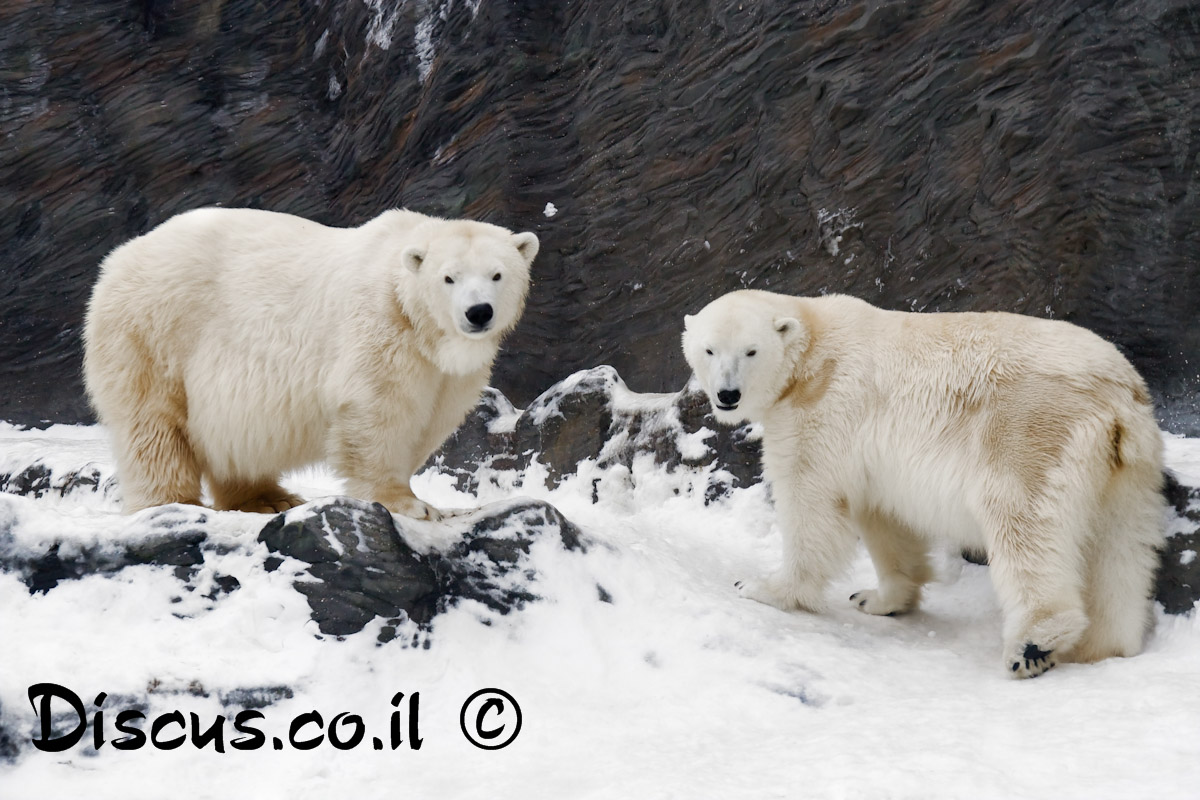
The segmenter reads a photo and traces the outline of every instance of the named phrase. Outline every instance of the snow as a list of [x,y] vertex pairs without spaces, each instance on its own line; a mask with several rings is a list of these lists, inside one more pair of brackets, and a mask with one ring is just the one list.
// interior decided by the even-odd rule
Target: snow
[[[1007,679],[1000,658],[1000,616],[985,569],[946,555],[921,611],[898,619],[869,617],[838,601],[875,582],[865,551],[833,589],[827,614],[786,613],[737,598],[733,581],[769,570],[781,545],[763,485],[752,486],[706,506],[700,477],[637,458],[632,466],[601,470],[590,462],[552,490],[536,465],[514,492],[512,474],[488,475],[477,498],[457,492],[448,476],[425,472],[413,484],[418,495],[442,507],[471,507],[525,494],[552,502],[594,542],[585,555],[535,546],[539,601],[503,617],[468,603],[437,617],[426,648],[375,642],[382,620],[343,640],[320,637],[286,567],[267,573],[256,537],[267,516],[204,511],[210,537],[224,546],[207,553],[200,583],[218,573],[237,577],[241,588],[212,600],[185,591],[169,567],[133,567],[107,577],[90,576],[33,596],[13,574],[0,573],[0,702],[7,725],[28,742],[35,724],[27,687],[47,680],[73,689],[90,713],[103,690],[108,742],[119,738],[112,721],[135,698],[149,697],[149,718],[177,709],[208,722],[225,713],[227,746],[239,704],[220,702],[234,689],[288,686],[294,694],[262,709],[261,731],[286,739],[291,719],[316,709],[327,721],[345,710],[361,715],[368,737],[358,748],[226,750],[93,749],[91,739],[63,754],[24,748],[15,763],[0,762],[0,797],[161,797],[165,789],[184,797],[324,798],[333,796],[466,798],[873,797],[901,798],[1188,797],[1200,783],[1200,614],[1159,617],[1144,654],[1090,665],[1063,665],[1030,682]],[[195,514],[179,508],[120,516],[110,493],[79,492],[35,499],[0,494],[0,516],[20,547],[60,537],[66,547],[138,538],[152,513]],[[111,477],[111,458],[100,428],[59,426],[31,432],[0,424],[0,472],[41,459],[58,473],[91,468]],[[471,694],[488,686],[506,690],[521,705],[523,730],[507,749],[486,752],[469,745],[459,727],[460,708]],[[395,693],[420,693],[420,749],[373,750],[370,736],[387,738]],[[1186,483],[1200,483],[1200,440],[1165,437],[1169,464]],[[321,467],[292,476],[288,487],[312,497],[337,494],[341,484]],[[657,404],[616,392],[615,408]],[[436,546],[436,524],[426,524],[427,546]]]
[[550,218],[554,217],[558,213],[558,209],[553,202],[547,202],[543,210],[544,217]]
[[1164,433],[1164,444],[1165,458],[1169,467],[1182,483],[1192,486],[1200,485],[1200,449],[1195,446],[1196,440],[1187,438],[1173,434]]

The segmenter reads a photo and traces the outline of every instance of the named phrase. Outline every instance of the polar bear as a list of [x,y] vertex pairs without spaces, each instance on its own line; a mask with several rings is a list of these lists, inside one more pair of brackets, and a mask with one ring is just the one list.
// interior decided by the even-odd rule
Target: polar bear
[[277,512],[304,502],[279,486],[280,473],[326,458],[345,480],[347,493],[416,518],[438,518],[439,512],[412,495],[410,477],[465,417],[486,385],[501,340],[522,315],[538,238],[481,222],[436,219],[408,210],[390,210],[356,228],[332,228],[288,214],[248,209],[205,208],[181,214],[114,250],[104,261],[86,313],[84,378],[94,409],[111,434],[126,513],[171,502],[199,504],[204,476],[216,509]]
[[935,541],[988,552],[991,579],[1004,613],[1004,668],[1015,677],[1034,677],[1060,661],[1088,662],[1139,653],[1152,620],[1150,597],[1163,532],[1162,443],[1144,381],[1111,344],[1072,324],[1005,313],[912,313],[885,311],[849,296],[799,298],[758,291],[739,291],[723,296],[686,320],[682,348],[721,423],[756,421],[762,424],[764,473],[770,482],[783,536],[783,566],[767,578],[738,584],[741,595],[785,609],[821,610],[827,584],[848,566],[860,535],[878,572],[879,588],[856,593],[850,600],[866,614],[891,615],[915,609],[931,572],[927,551]]

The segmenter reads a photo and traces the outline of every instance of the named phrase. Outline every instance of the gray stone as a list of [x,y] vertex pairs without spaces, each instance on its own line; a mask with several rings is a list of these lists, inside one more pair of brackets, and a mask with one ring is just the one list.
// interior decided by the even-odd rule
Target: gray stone
[[407,543],[403,528],[407,519],[394,516],[379,504],[369,504],[347,498],[278,515],[265,525],[258,537],[271,551],[304,563],[305,579],[295,581],[294,587],[306,597],[321,633],[339,636],[358,632],[376,617],[388,620],[379,637],[382,642],[395,637],[404,619],[426,628],[436,615],[468,598],[503,614],[539,598],[534,592],[538,576],[527,559],[532,543],[546,537],[565,550],[583,550],[579,530],[548,503],[524,499],[493,505],[459,517],[449,517],[441,524],[460,527],[462,534],[446,552],[417,552]]

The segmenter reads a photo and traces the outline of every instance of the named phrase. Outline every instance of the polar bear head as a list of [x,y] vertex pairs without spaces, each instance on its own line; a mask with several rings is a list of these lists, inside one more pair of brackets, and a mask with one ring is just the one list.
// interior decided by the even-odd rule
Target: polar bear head
[[712,302],[695,315],[686,315],[683,342],[684,356],[710,400],[717,420],[727,424],[736,424],[746,420],[757,421],[777,399],[787,384],[807,343],[807,330],[804,324],[776,301],[764,297],[762,292],[742,291],[728,294]]
[[531,232],[515,233],[496,225],[464,220],[430,220],[415,230],[401,253],[401,261],[406,272],[418,280],[406,283],[410,308],[415,305],[423,323],[433,322],[442,337],[440,360],[450,372],[465,372],[474,367],[473,362],[490,347],[494,349],[500,338],[516,325],[523,311],[530,280],[530,266],[539,249],[538,237]]

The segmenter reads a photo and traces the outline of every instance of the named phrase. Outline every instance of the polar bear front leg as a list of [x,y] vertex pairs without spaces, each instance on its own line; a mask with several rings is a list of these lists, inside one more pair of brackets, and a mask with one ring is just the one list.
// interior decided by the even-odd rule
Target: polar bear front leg
[[410,486],[411,477],[420,465],[419,444],[421,425],[413,419],[383,418],[372,410],[344,408],[342,416],[332,430],[332,460],[336,469],[346,480],[346,491],[351,496],[380,503],[393,512],[416,519],[439,520],[443,515],[438,509],[415,497]]
[[929,565],[927,543],[909,527],[897,519],[877,511],[869,511],[856,516],[856,521],[877,573],[879,583],[877,589],[860,591],[850,596],[850,600],[860,611],[875,615],[891,616],[912,611],[919,605],[922,586],[932,578],[932,571]]
[[785,610],[804,610],[818,613],[825,608],[825,593],[830,581],[846,569],[852,559],[857,538],[844,512],[844,503],[839,503],[833,492],[815,492],[789,487],[789,491],[777,492],[776,502],[779,525],[782,533],[783,559],[780,569],[765,578],[739,581],[735,584],[741,596]]

